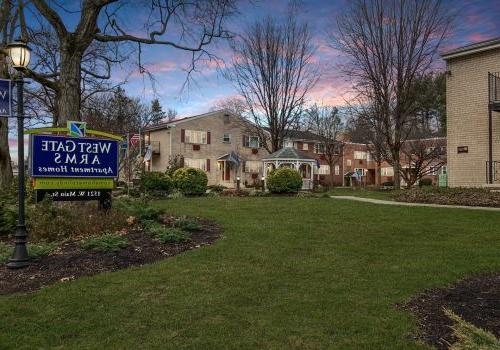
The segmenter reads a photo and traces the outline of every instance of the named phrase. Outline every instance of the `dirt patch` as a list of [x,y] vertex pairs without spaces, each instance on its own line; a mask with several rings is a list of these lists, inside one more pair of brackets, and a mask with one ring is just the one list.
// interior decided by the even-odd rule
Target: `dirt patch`
[[142,265],[166,258],[188,250],[211,244],[221,236],[221,230],[217,225],[208,221],[200,220],[204,230],[191,233],[191,241],[180,243],[162,244],[140,229],[133,229],[124,235],[128,240],[128,246],[117,252],[96,252],[83,249],[78,242],[68,242],[63,244],[48,256],[32,261],[28,267],[17,270],[8,269],[5,265],[0,266],[0,294],[8,294],[20,292],[30,292],[60,281],[65,282],[83,276],[91,276],[103,272],[118,270],[132,266]]
[[453,323],[443,312],[443,308],[448,308],[468,322],[493,334],[500,338],[500,273],[488,273],[462,280],[449,288],[431,289],[420,294],[401,307],[411,311],[417,316],[421,331],[415,338],[440,349],[448,349],[449,345],[455,341],[451,327]]

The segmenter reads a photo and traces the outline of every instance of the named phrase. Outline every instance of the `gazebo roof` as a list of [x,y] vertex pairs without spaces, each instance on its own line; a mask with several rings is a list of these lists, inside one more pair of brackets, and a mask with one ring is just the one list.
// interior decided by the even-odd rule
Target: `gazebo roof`
[[270,160],[304,160],[315,161],[315,158],[312,157],[294,148],[290,147],[285,147],[269,155],[262,159],[263,161]]

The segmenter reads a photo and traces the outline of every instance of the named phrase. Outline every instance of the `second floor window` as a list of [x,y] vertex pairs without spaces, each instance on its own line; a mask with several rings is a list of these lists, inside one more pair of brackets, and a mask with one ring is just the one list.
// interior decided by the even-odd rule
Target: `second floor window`
[[316,154],[324,154],[325,152],[325,144],[320,143],[316,143],[318,144],[315,144],[315,150],[314,150]]
[[308,150],[310,148],[308,146],[310,145],[307,143],[303,143],[303,145],[302,149],[304,150]]
[[351,159],[347,159],[346,164],[348,165],[346,166],[351,166],[352,164],[352,163]]
[[366,158],[366,152],[360,151],[355,151],[354,154],[354,159],[361,160],[367,159]]
[[185,143],[202,144],[207,144],[207,132],[205,131],[185,130]]
[[381,176],[393,176],[394,174],[393,168],[391,167],[384,167],[382,168],[381,169]]
[[319,168],[315,167],[315,173],[321,175],[329,175],[330,173],[330,166],[328,165],[321,164]]
[[244,136],[243,139],[243,145],[244,147],[255,148],[259,148],[260,146],[260,138],[257,136]]
[[293,141],[287,140],[285,140],[284,143],[284,147],[293,148],[294,146],[294,145]]
[[226,143],[231,143],[231,134],[229,133],[224,133],[223,136],[223,142]]

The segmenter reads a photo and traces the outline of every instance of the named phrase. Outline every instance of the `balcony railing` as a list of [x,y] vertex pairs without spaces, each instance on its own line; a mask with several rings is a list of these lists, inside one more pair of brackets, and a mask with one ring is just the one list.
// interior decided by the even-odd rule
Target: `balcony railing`
[[493,73],[488,73],[488,78],[489,96],[489,100],[490,104],[500,104],[500,72],[497,72]]

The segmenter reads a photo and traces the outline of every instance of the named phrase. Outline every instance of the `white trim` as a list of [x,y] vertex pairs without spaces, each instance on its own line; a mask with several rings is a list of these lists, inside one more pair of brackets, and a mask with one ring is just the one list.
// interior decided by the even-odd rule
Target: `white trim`
[[455,58],[471,55],[473,54],[491,50],[495,49],[500,48],[500,43],[496,43],[496,44],[475,48],[468,49],[464,49],[464,51],[462,51],[454,53],[445,53],[440,56],[445,60],[449,60]]

